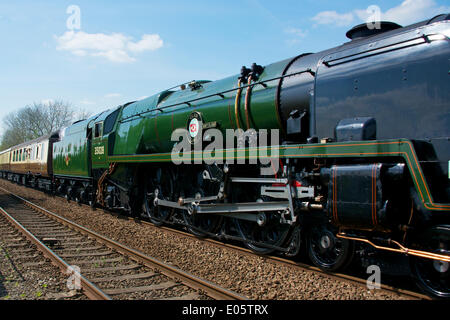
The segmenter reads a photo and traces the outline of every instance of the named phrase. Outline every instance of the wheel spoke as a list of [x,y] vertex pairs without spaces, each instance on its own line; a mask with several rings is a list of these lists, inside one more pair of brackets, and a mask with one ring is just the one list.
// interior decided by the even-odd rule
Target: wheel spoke
[[152,183],[151,179],[148,179],[145,187],[144,194],[144,211],[151,222],[158,226],[162,225],[169,220],[173,212],[173,209],[160,206],[155,206],[154,202],[155,198],[163,200],[170,200],[173,196],[173,178],[171,172],[167,170],[160,169],[161,171],[156,185]]
[[290,225],[279,223],[279,217],[278,219],[274,217],[272,221],[278,221],[278,223],[270,223],[270,220],[265,226],[260,226],[255,222],[238,219],[235,219],[235,225],[241,237],[246,240],[245,245],[250,249],[259,254],[270,254],[276,251],[276,249],[270,247],[282,247],[286,241],[288,235],[290,231]]
[[205,215],[190,215],[187,211],[183,211],[183,217],[185,222],[188,226],[189,231],[193,234],[199,237],[203,237],[207,235],[207,233],[214,233],[222,223],[223,218],[221,216]]
[[[441,298],[450,298],[450,267],[448,262],[432,260],[423,258],[411,257],[411,268],[416,279],[417,285],[430,295]],[[423,250],[445,255],[450,255],[450,226],[438,226],[428,230],[423,234],[422,239],[424,246]]]
[[344,239],[340,239],[335,236],[336,233],[331,225],[326,225],[322,226],[313,226],[309,232],[308,241],[308,253],[311,260],[316,266],[324,270],[331,271],[336,271],[343,268],[351,262],[354,252],[354,247],[351,241]]

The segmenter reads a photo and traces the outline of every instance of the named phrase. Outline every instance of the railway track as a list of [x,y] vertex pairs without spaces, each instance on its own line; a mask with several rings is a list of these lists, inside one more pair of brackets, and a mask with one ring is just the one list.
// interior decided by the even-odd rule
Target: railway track
[[53,265],[49,261],[43,253],[34,245],[23,236],[18,229],[13,226],[3,214],[0,214],[0,300],[19,299],[58,299],[82,300],[88,298],[75,291],[70,289],[65,285],[66,277]]
[[[305,270],[329,277],[331,280],[350,283],[367,289],[367,278],[363,278],[347,274],[337,273],[327,273],[311,265],[287,259],[277,256],[264,256],[265,261],[278,265],[287,266],[294,269],[301,270]],[[139,220],[140,223],[149,227],[192,239],[196,239],[203,242],[216,247],[223,248],[237,252],[237,253],[254,257],[256,255],[252,251],[242,247],[241,246],[223,242],[208,238],[199,238],[187,232],[169,227],[157,227],[150,222],[143,220]],[[392,285],[382,284],[379,290],[389,292],[408,299],[431,300],[430,297],[419,292],[401,288]],[[115,216],[119,216],[122,219],[134,220],[132,218],[102,209],[96,209],[103,213]],[[90,206],[82,204],[82,207],[90,210]]]
[[199,278],[105,237],[70,221],[5,190],[0,188],[8,197],[3,197],[0,211],[1,215],[19,230],[28,240],[34,244],[63,272],[72,271],[74,282],[79,281],[80,289],[91,299],[101,300],[122,299],[195,300],[208,300],[212,299],[229,300],[245,300],[246,298],[231,291],[220,287],[208,281]]
[[[367,279],[352,275],[341,273],[326,272],[317,267],[304,263],[288,259],[274,255],[264,255],[266,261],[278,265],[287,266],[299,270],[305,270],[324,275],[329,277],[334,280],[343,281],[363,287],[367,289]],[[168,226],[156,226],[152,223],[145,220],[140,220],[141,223],[149,227],[161,230],[180,236],[201,241],[220,248],[225,248],[247,256],[255,256],[256,254],[251,250],[238,245],[232,244],[209,238],[200,238],[188,232]],[[381,290],[409,298],[423,300],[433,300],[431,297],[419,292],[411,290],[399,288],[392,285],[382,283],[377,290]],[[130,221],[135,219],[133,218],[103,209],[98,209],[103,211],[103,213],[121,217],[130,220]],[[87,209],[91,209],[88,205],[80,204]]]
[[[334,280],[343,281],[367,288],[367,279],[343,273],[338,273],[326,272],[314,266],[273,255],[264,255],[265,261],[280,265],[287,266],[299,270],[305,270],[325,275]],[[199,238],[194,235],[184,231],[164,226],[158,227],[150,222],[143,220],[142,223],[150,227],[161,229],[168,232],[192,239],[196,239],[220,248],[226,248],[235,252],[249,256],[255,256],[256,254],[250,250],[233,244],[221,242],[220,241],[208,238]],[[385,284],[381,284],[379,290],[393,293],[410,298],[424,300],[433,300],[429,296],[415,291],[398,288],[394,286]],[[126,218],[131,220],[133,219],[128,217]]]
[[[274,255],[263,255],[267,262],[273,263],[277,265],[287,266],[299,270],[305,270],[324,275],[329,276],[332,280],[343,281],[363,287],[367,289],[367,279],[352,275],[341,273],[326,272],[317,267],[304,263],[288,259]],[[143,218],[139,222],[149,227],[165,231],[177,235],[191,239],[196,239],[219,248],[225,248],[247,256],[255,256],[257,254],[250,250],[241,246],[220,241],[220,235],[218,240],[210,238],[201,238],[182,230],[168,226],[157,226]],[[392,285],[382,283],[377,290],[381,290],[409,298],[423,300],[433,300],[432,298],[420,292],[396,287]],[[108,214],[132,221],[134,218],[101,208],[95,210],[101,210],[103,213]],[[85,204],[77,204],[87,209],[91,209],[89,205]]]

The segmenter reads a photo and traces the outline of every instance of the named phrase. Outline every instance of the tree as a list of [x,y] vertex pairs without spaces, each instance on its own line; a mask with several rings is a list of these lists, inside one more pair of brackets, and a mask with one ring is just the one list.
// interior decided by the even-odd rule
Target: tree
[[34,103],[23,108],[15,112],[8,114],[4,119],[4,123],[6,127],[5,132],[2,137],[0,149],[3,150],[15,145],[46,135],[69,125],[74,121],[83,119],[89,116],[88,112],[81,110],[77,113],[70,104],[62,101],[53,101],[47,104],[41,103]]

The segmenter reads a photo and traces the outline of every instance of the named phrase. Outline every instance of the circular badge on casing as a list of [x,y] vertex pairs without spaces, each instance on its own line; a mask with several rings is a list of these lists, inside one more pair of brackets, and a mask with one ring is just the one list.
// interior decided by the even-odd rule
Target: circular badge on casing
[[194,138],[198,135],[199,129],[199,121],[195,118],[194,118],[190,121],[189,126],[189,133],[192,138]]
[[193,112],[189,117],[187,125],[187,129],[189,133],[190,141],[193,144],[202,139],[202,132],[203,122],[201,114],[198,112]]

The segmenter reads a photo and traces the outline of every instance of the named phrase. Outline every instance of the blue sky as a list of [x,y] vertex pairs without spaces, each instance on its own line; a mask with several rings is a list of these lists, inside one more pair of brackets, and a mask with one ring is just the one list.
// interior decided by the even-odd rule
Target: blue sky
[[[0,54],[0,135],[3,131],[2,118],[7,114],[34,102],[44,102],[57,99],[69,102],[76,108],[81,108],[93,113],[151,95],[180,83],[195,79],[215,80],[239,73],[241,66],[256,63],[264,65],[308,52],[317,52],[346,42],[345,32],[353,26],[366,21],[367,17],[377,13],[383,19],[406,25],[429,18],[439,13],[450,12],[450,1],[438,0],[359,1],[299,0],[181,1],[95,0],[47,1],[39,0],[27,1],[23,0],[11,1],[0,0],[0,38],[2,44]],[[79,9],[79,13],[70,9],[72,4]],[[373,11],[366,11],[371,5]]]

